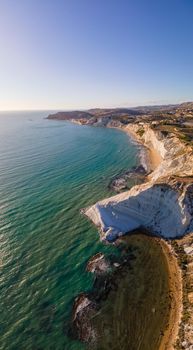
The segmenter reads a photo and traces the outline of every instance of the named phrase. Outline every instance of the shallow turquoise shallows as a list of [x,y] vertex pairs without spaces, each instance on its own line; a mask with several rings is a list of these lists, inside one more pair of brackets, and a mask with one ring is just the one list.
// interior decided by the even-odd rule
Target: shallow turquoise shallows
[[93,276],[85,272],[85,265],[89,258],[97,252],[113,250],[115,248],[105,246],[100,242],[96,228],[80,214],[80,209],[89,205],[96,201],[112,194],[108,189],[109,180],[115,175],[137,164],[137,147],[130,141],[128,136],[119,130],[81,126],[67,122],[46,120],[47,112],[0,113],[0,323],[0,349],[7,350],[64,350],[82,350],[85,346],[69,338],[68,331],[72,304],[75,297],[80,291],[90,290]]

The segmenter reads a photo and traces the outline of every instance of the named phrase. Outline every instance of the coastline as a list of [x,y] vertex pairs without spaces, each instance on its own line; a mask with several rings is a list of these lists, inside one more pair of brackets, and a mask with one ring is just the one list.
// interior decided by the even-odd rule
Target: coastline
[[[182,272],[178,263],[176,255],[170,243],[165,240],[161,238],[155,238],[159,243],[162,249],[163,254],[166,260],[167,265],[168,269],[168,273],[170,292],[171,306],[170,310],[169,323],[167,328],[164,333],[159,349],[160,350],[174,350],[174,345],[177,340],[179,332],[180,323],[182,316],[183,305],[182,296],[183,285],[182,276]],[[127,127],[125,128],[117,128],[127,133],[136,143],[143,147],[142,151],[145,156],[143,157],[142,166],[144,161],[148,161],[146,167],[153,171],[162,163],[162,159],[159,153],[153,148],[147,148],[142,142],[139,138],[137,134]]]
[[133,143],[138,145],[139,149],[139,159],[140,163],[148,173],[149,173],[155,170],[161,163],[163,159],[162,158],[158,152],[153,148],[148,147],[143,143],[138,135],[128,126],[124,127],[112,126],[108,126],[108,128],[112,128],[120,130],[126,133],[132,141]]
[[[88,123],[84,120],[72,120],[79,124],[115,128],[127,133],[131,139],[139,148],[139,160],[147,172],[147,181],[115,196],[102,200],[87,208],[83,212],[99,229],[101,240],[112,242],[118,238],[142,227],[153,236],[161,247],[168,267],[168,279],[170,287],[170,294],[171,306],[169,310],[169,321],[165,330],[161,335],[161,344],[158,350],[167,350],[180,349],[186,345],[193,345],[193,318],[191,314],[193,302],[192,287],[193,281],[190,277],[193,267],[193,223],[192,216],[193,204],[192,200],[193,186],[192,180],[193,174],[192,162],[193,158],[191,143],[187,135],[183,131],[180,125],[173,124],[155,120],[146,120],[142,118],[136,123],[122,124],[113,120],[103,121],[99,118]],[[191,240],[186,239],[190,233]]]
[[[163,239],[157,239],[160,240],[160,244],[167,263],[168,269],[168,275],[171,294],[171,307],[170,312],[169,323],[168,327],[165,331],[160,347],[160,350],[174,350],[174,345],[178,337],[181,318],[182,318],[183,303],[182,298],[182,289],[183,284],[182,277],[182,273],[173,249],[169,242]],[[142,144],[146,151],[147,161],[149,157],[149,162],[152,172],[162,163],[162,159],[159,153],[153,148],[146,148],[144,144],[139,139],[138,135],[127,128],[121,129],[125,131],[132,137],[140,144]]]
[[[178,338],[181,319],[182,319],[183,307],[183,287],[182,272],[177,259],[176,254],[173,249],[170,243],[162,238],[155,238],[159,243],[160,245],[167,264],[170,293],[171,304],[168,327],[165,329],[159,349],[160,350],[173,350]],[[134,143],[139,145],[139,156],[140,162],[144,167],[150,174],[162,163],[163,159],[160,155],[155,148],[150,148],[145,145],[144,144],[136,133],[128,127],[113,127],[127,133],[130,138],[134,141]]]
[[[165,329],[159,349],[160,350],[175,350],[174,345],[178,339],[180,324],[182,318],[183,308],[182,293],[183,287],[182,272],[177,259],[176,254],[171,245],[168,241],[162,238],[155,237],[161,248],[167,264],[170,293],[171,304],[168,327]],[[140,138],[138,134],[128,126],[124,127],[114,126],[107,126],[110,128],[114,128],[122,131],[128,134],[129,138],[136,144],[139,146],[139,159],[140,163],[146,170],[148,174],[147,178],[150,182],[152,172],[154,172],[162,163],[163,159],[156,149],[152,147],[148,147]]]
[[153,171],[161,164],[162,160],[162,159],[159,153],[153,148],[148,147],[145,145],[144,144],[136,133],[128,126],[126,127],[120,128],[121,130],[126,132],[135,142],[135,143],[139,144],[140,147],[142,147],[141,155],[140,155],[142,162],[142,166],[145,162],[146,164],[146,168],[150,170],[148,171]]

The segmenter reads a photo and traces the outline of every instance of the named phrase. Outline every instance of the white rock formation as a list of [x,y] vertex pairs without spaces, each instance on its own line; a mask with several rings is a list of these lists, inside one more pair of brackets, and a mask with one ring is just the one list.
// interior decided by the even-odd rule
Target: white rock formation
[[[163,136],[160,132],[156,132],[146,125],[144,127],[143,141],[146,146],[154,148],[161,156],[163,160],[151,175],[149,182],[144,184],[133,187],[131,190],[101,201],[92,206],[85,211],[85,215],[91,219],[100,229],[102,239],[112,241],[122,235],[141,227],[148,229],[154,234],[164,237],[169,238],[182,236],[186,233],[193,231],[193,183],[190,181],[185,181],[184,176],[193,176],[193,158],[191,149],[186,148],[175,136]],[[133,125],[133,131],[136,131],[137,125]]]
[[109,241],[113,241],[121,235],[138,228],[143,227],[158,235],[168,238],[181,236],[184,234],[193,230],[193,220],[191,212],[192,208],[189,196],[189,188],[191,185],[185,187],[181,193],[174,189],[170,185],[162,184],[156,184],[152,185],[149,183],[133,187],[130,191],[128,191],[99,202],[95,205],[86,210],[85,214],[100,228],[101,234],[101,238]]

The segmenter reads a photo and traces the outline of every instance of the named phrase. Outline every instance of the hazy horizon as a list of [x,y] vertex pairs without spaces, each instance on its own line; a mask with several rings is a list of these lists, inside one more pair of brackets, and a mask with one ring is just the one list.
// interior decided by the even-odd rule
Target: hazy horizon
[[31,109],[10,109],[0,110],[0,114],[2,112],[36,112],[40,111],[44,112],[55,111],[71,111],[80,110],[84,111],[92,109],[107,109],[126,108],[131,109],[143,107],[165,106],[176,105],[184,103],[188,103],[191,102],[192,104],[192,101],[184,101],[183,99],[183,101],[167,103],[163,103],[141,104],[129,106],[109,106],[105,107],[101,106],[94,106],[82,108],[77,108],[79,107],[72,109],[74,108],[69,109],[65,108],[43,108],[35,109],[37,108]]

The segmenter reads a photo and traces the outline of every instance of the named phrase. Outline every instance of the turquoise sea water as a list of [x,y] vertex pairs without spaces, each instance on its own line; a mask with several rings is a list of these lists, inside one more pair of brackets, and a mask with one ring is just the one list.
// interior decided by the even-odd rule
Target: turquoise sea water
[[107,187],[109,181],[114,175],[135,165],[137,161],[137,147],[131,143],[128,136],[119,130],[81,126],[67,122],[46,120],[47,112],[0,113],[0,349],[7,350],[56,350],[71,350],[84,349],[84,345],[72,340],[67,336],[67,332],[73,300],[78,293],[90,289],[92,282],[92,276],[85,272],[86,261],[95,253],[114,249],[99,242],[97,229],[80,214],[80,208],[90,205],[96,201],[112,194]]

